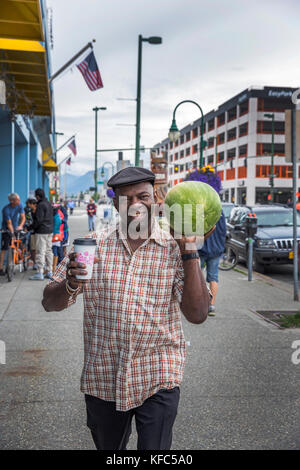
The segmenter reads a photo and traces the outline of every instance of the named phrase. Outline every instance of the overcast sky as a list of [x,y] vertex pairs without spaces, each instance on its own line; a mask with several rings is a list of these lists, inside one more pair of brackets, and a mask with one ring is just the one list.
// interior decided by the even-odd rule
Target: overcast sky
[[[141,131],[141,146],[150,147],[167,137],[174,107],[180,100],[189,99],[198,101],[205,114],[249,86],[259,85],[300,87],[300,30],[299,26],[300,0],[55,0],[47,0],[47,6],[52,8],[54,45],[52,52],[53,73],[92,39],[96,39],[94,50],[104,85],[102,89],[92,92],[87,87],[79,71],[75,66],[53,82],[54,86],[57,132],[64,132],[66,137],[76,133],[78,156],[74,159],[69,171],[75,174],[82,174],[94,168],[94,106],[107,106],[107,111],[99,111],[99,148],[135,147],[135,126],[117,126],[117,124],[135,124],[136,101],[120,101],[116,98],[136,98],[138,34],[148,37],[154,35],[163,37],[162,45],[143,44]],[[193,105],[185,104],[176,113],[177,123],[180,128],[199,118],[199,110]],[[116,161],[117,153],[102,153],[99,161]],[[134,152],[125,152],[124,157],[134,162]],[[58,161],[67,155],[66,151],[61,151]],[[64,137],[58,137],[58,146],[63,142]]]

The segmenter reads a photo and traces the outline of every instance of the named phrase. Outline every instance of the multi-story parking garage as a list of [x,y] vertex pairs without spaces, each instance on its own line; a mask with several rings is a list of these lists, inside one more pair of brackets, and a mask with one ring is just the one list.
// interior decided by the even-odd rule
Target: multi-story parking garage
[[[285,155],[285,110],[294,107],[291,97],[296,88],[264,86],[266,87],[250,87],[222,104],[216,109],[204,115],[204,140],[208,143],[203,151],[204,165],[210,164],[216,168],[220,175],[223,187],[222,198],[225,201],[250,204],[267,202],[270,196],[270,184],[272,141],[272,119],[265,114],[274,114],[274,182],[274,202],[280,202],[285,203],[292,194],[292,165],[286,162]],[[181,130],[179,139],[174,143],[167,138],[153,147],[157,154],[166,151],[168,160],[168,183],[170,187],[185,179],[187,172],[199,166],[200,136],[201,118]],[[297,175],[300,180],[300,171],[298,167]]]

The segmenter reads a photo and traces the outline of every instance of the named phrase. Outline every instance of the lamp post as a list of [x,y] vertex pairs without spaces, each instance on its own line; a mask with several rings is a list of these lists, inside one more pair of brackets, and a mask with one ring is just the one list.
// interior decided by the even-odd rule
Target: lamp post
[[97,167],[98,169],[97,162],[97,157],[98,133],[98,111],[101,110],[105,110],[108,108],[104,107],[97,107],[93,108],[93,110],[95,113],[95,161],[94,180],[95,190],[94,195],[95,201],[97,197]]
[[138,40],[138,58],[137,81],[137,87],[136,110],[136,135],[135,166],[139,166],[140,152],[140,126],[141,104],[141,80],[142,58],[142,43],[147,42],[150,44],[162,44],[162,37],[153,36],[148,38],[143,38],[142,35],[139,35]]
[[175,116],[177,109],[181,104],[186,103],[192,103],[196,105],[199,109],[201,113],[201,126],[200,147],[200,163],[199,161],[200,170],[203,166],[203,149],[207,142],[203,140],[204,126],[204,118],[202,109],[199,104],[194,101],[190,100],[185,100],[178,103],[173,112],[172,124],[171,125],[168,136],[170,140],[171,141],[175,142],[180,136],[180,131],[179,131],[176,123]]
[[270,191],[271,199],[270,198],[271,205],[274,201],[274,176],[275,178],[274,171],[274,120],[275,116],[274,113],[265,113],[264,116],[268,118],[272,119],[272,135],[271,154],[271,173],[270,177],[271,189],[271,193]]

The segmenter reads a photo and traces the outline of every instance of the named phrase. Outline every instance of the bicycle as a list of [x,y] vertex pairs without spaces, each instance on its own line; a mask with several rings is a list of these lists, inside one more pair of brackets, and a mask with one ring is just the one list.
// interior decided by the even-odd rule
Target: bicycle
[[[8,282],[11,282],[16,271],[16,269],[18,266],[21,273],[22,269],[27,272],[28,266],[28,260],[30,259],[31,255],[28,249],[28,244],[27,240],[23,243],[24,237],[27,233],[21,230],[15,232],[15,238],[11,237],[10,244],[8,248],[7,253],[6,271]],[[2,233],[7,233],[12,234],[7,230],[1,230]]]
[[220,258],[219,265],[219,269],[223,271],[227,271],[232,269],[237,265],[238,261],[238,256],[236,252],[233,248],[226,243],[224,252],[222,256]]

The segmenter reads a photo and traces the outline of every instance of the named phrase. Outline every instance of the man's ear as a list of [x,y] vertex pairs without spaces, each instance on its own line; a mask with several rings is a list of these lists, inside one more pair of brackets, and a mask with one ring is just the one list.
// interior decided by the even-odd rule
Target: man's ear
[[156,204],[158,200],[157,191],[155,188],[153,193],[154,197],[154,201]]

